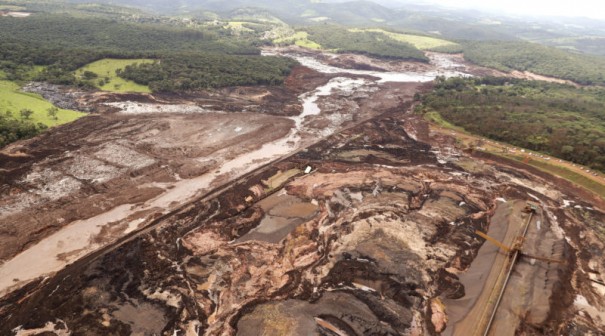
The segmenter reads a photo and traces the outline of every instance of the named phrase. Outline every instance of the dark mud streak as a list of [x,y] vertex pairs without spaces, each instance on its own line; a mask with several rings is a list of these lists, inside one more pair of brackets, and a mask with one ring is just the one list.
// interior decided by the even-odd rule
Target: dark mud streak
[[[163,279],[165,270],[171,268],[171,264],[159,263],[155,257],[152,264],[143,260],[157,251],[157,243],[150,243],[150,239],[161,241],[161,253],[169,258],[181,259],[189,254],[181,249],[176,250],[176,239],[194,228],[206,225],[207,219],[203,218],[219,208],[228,210],[212,220],[225,220],[238,214],[233,212],[234,205],[241,201],[241,195],[248,187],[273,174],[275,170],[268,165],[241,178],[234,184],[234,188],[218,188],[207,195],[219,195],[209,206],[200,207],[201,199],[192,202],[182,208],[160,217],[149,224],[147,229],[132,233],[113,246],[97,252],[76,262],[53,277],[33,294],[19,304],[13,303],[36,286],[33,284],[6,297],[0,303],[2,307],[0,320],[5,321],[0,328],[0,334],[10,334],[10,330],[19,325],[29,328],[39,327],[47,321],[59,316],[71,316],[69,312],[87,307],[91,308],[81,294],[90,283],[114,274],[100,290],[105,293],[120,293],[127,280],[131,283],[126,286],[127,297],[145,300],[135,287],[145,281],[160,282],[167,285]],[[74,319],[69,317],[73,331],[77,333],[80,328],[90,328],[89,316]],[[290,277],[289,285],[276,294],[283,295],[300,285],[298,272],[294,272]],[[153,272],[157,272],[158,277],[155,281],[151,278],[145,279],[141,267],[141,262]],[[183,309],[195,311],[197,316],[203,317],[204,313],[189,300]],[[118,333],[125,330],[126,326],[112,320],[111,330]],[[165,311],[172,321],[182,313],[171,308]],[[133,271],[133,279],[123,277],[124,268]],[[322,152],[323,143],[308,150],[308,152]],[[117,294],[111,294],[110,302],[122,301]],[[298,162],[305,153],[292,155]],[[36,319],[32,319],[29,312],[37,310]],[[238,317],[229,322],[235,326]],[[267,300],[257,300],[260,303]],[[102,332],[107,329],[97,329]],[[54,294],[49,298],[50,293]]]
[[[211,326],[209,319],[218,306],[211,297],[221,294],[199,286],[217,269],[217,264],[238,260],[248,260],[251,249],[235,248],[227,255],[211,252],[199,255],[183,247],[178,241],[194,230],[217,233],[220,238],[229,241],[240,237],[259,223],[263,211],[253,204],[279,190],[275,189],[258,197],[249,190],[280,170],[310,165],[320,173],[372,170],[376,163],[396,167],[437,166],[436,170],[441,170],[429,144],[414,141],[403,131],[402,111],[412,106],[405,104],[380,116],[327,138],[317,144],[276,162],[264,166],[227,185],[222,186],[168,214],[155,219],[145,229],[132,233],[115,244],[73,263],[43,284],[33,283],[0,300],[0,335],[10,335],[11,329],[22,324],[26,327],[38,327],[58,317],[63,318],[75,334],[129,334],[132,326],[113,318],[109,328],[100,325],[102,308],[110,314],[133,300],[146,303],[163,312],[168,322],[163,331],[168,333],[189,321],[200,320],[204,330]],[[239,321],[262,305],[296,299],[319,309],[328,294],[349,295],[351,304],[367,307],[370,313],[363,317],[350,313],[317,315],[353,335],[366,321],[382,321],[366,331],[386,334],[392,331],[403,332],[411,326],[414,312],[419,312],[428,333],[435,333],[431,320],[432,311],[425,295],[455,297],[464,296],[464,289],[457,276],[444,270],[457,260],[456,268],[467,269],[483,242],[472,238],[472,231],[487,228],[493,207],[491,195],[481,195],[481,201],[488,206],[484,209],[470,201],[470,196],[457,193],[467,204],[460,219],[461,225],[453,226],[442,220],[435,225],[435,231],[423,238],[427,244],[446,244],[456,252],[450,260],[439,261],[446,267],[427,270],[431,281],[420,280],[420,257],[410,250],[392,246],[384,234],[375,233],[369,242],[382,252],[388,251],[395,262],[404,260],[410,262],[394,270],[380,264],[379,260],[356,250],[336,255],[332,251],[340,238],[354,233],[354,222],[369,218],[375,215],[369,210],[346,220],[332,233],[323,236],[316,228],[303,236],[316,248],[319,255],[313,263],[290,270],[283,276],[288,280],[273,292],[264,286],[232,314],[214,323],[223,323],[236,330]],[[440,190],[433,189],[434,185],[415,176],[411,180],[422,183],[419,191],[391,190],[408,198],[408,205],[381,210],[398,219],[423,209],[429,200],[440,201]],[[405,159],[410,163],[393,162],[368,156],[358,164],[336,159],[338,153],[368,148],[388,154],[398,160]],[[143,289],[166,291],[179,296],[182,301],[177,309],[158,299],[150,299],[143,293]],[[336,261],[317,288],[304,277],[328,264],[332,260]],[[320,199],[320,208],[329,205],[335,216],[323,225],[334,224],[348,209],[342,205],[329,204],[329,199]],[[508,186],[491,192],[500,195],[521,195],[531,190]],[[223,274],[224,291],[239,290],[234,274]],[[353,283],[364,280],[376,284],[375,293],[352,289]],[[560,276],[561,286],[556,290],[565,294],[573,270],[562,270]],[[562,330],[554,324],[567,313],[553,313],[544,329],[532,331]],[[374,184],[366,184],[351,190],[371,194]],[[272,250],[278,258],[284,256],[285,246],[279,245]],[[253,275],[248,265],[240,281],[250,281]],[[494,177],[478,174],[471,178],[494,182]],[[381,148],[380,144],[395,144],[398,148]],[[567,294],[562,302],[573,301],[573,294]],[[244,201],[249,195],[255,197],[252,203]],[[470,216],[484,211],[478,219]],[[429,260],[437,260],[439,256],[429,255]],[[199,274],[188,269],[197,268],[201,270]],[[259,250],[267,245],[256,243]],[[447,169],[462,170],[456,166]],[[292,177],[286,184],[299,177]]]

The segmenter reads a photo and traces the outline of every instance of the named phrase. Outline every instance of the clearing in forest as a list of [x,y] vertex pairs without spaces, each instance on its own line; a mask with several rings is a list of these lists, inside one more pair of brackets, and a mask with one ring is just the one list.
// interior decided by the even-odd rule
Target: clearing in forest
[[321,45],[313,41],[309,40],[307,32],[303,31],[299,31],[289,36],[276,39],[272,42],[276,45],[287,44],[294,44],[303,47],[313,49],[319,50],[323,47]]
[[381,29],[373,28],[375,29],[352,29],[349,31],[356,32],[363,32],[361,31],[370,32],[381,33],[397,41],[410,43],[415,47],[421,50],[433,50],[443,48],[445,47],[450,48],[455,48],[459,46],[458,44],[453,42],[433,37],[424,36],[392,32]]
[[112,92],[129,92],[150,93],[151,91],[148,86],[138,84],[132,81],[123,79],[116,74],[117,69],[123,69],[129,65],[144,63],[153,63],[155,60],[147,59],[111,59],[107,58],[89,64],[77,70],[76,75],[81,78],[85,78],[85,73],[90,72],[96,74],[96,78],[93,75],[91,79],[95,86],[102,90]]
[[230,21],[223,27],[226,29],[230,29],[234,31],[245,32],[254,32],[254,30],[249,28],[244,25],[249,24],[254,24],[249,22],[241,21]]

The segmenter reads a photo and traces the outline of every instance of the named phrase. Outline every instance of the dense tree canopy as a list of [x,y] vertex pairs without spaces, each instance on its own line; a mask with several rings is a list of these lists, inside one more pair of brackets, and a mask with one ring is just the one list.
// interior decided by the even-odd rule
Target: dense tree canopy
[[405,60],[411,60],[428,62],[428,58],[419,50],[409,43],[395,40],[377,32],[363,31],[353,32],[341,27],[333,25],[320,25],[304,29],[309,33],[309,39],[319,44],[326,49],[332,49],[338,52],[348,52],[368,55],[381,58]]
[[276,57],[246,56],[203,54],[175,54],[163,56],[161,61],[150,64],[140,64],[128,66],[122,71],[117,72],[119,76],[150,87],[153,91],[174,92],[198,89],[212,88],[235,85],[280,85],[289,73],[291,68],[296,62],[288,58]]
[[454,78],[447,80],[440,80],[433,93],[426,95],[423,99],[423,108],[425,112],[436,111],[446,120],[471,132],[518,146],[542,152],[605,171],[605,115],[603,108],[605,101],[605,88],[585,88],[579,89],[565,85],[500,78],[470,79]]
[[[205,30],[184,29],[161,26],[131,24],[98,18],[83,19],[70,16],[39,14],[25,20],[0,17],[0,68],[9,80],[39,80],[58,84],[90,86],[90,81],[85,78],[79,79],[74,76],[73,71],[89,63],[104,58],[151,58],[161,60],[154,65],[128,69],[122,76],[140,83],[150,84],[154,90],[173,91],[234,85],[280,84],[294,62],[277,57],[264,59],[258,56],[260,52],[251,42],[231,36],[222,28],[209,28]],[[46,66],[42,72],[31,72],[34,65]]]
[[[197,89],[236,85],[281,84],[295,62],[283,57],[261,57],[253,39],[239,39],[221,27],[189,29],[171,27],[164,25],[151,25],[135,24],[100,18],[89,17],[83,18],[66,15],[36,14],[26,18],[0,17],[0,73],[4,80],[25,82],[31,80],[44,81],[56,84],[73,85],[93,88],[93,82],[98,80],[93,73],[86,73],[82,76],[75,76],[74,71],[87,64],[105,58],[131,59],[136,58],[149,58],[158,60],[152,64],[129,67],[120,74],[124,77],[148,85],[154,90],[175,92]],[[28,111],[11,116],[0,110],[0,147],[17,140],[34,136],[47,127],[31,122]],[[49,116],[56,117],[56,111],[49,111]]]
[[573,53],[533,43],[517,41],[493,41],[481,42],[476,41],[465,43],[464,54],[466,59],[477,64],[502,70],[507,72],[512,70],[527,71],[543,75],[566,79],[582,84],[590,84],[605,85],[605,58],[601,57]]
[[10,143],[18,140],[32,137],[47,129],[46,125],[40,123],[36,124],[28,120],[20,120],[16,119],[11,116],[6,116],[4,112],[0,110],[0,148],[1,148]]
[[169,51],[180,50],[214,52],[234,54],[256,54],[260,52],[247,42],[233,38],[222,28],[191,29],[175,28],[166,26],[125,23],[101,18],[80,18],[64,15],[38,14],[25,19],[6,17],[0,17],[0,41],[13,40],[23,43],[58,49],[84,49],[126,51]]

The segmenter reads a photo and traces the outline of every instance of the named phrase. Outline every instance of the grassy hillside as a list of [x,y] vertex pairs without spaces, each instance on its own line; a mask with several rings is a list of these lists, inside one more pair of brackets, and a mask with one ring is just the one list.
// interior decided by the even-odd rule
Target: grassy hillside
[[90,79],[94,85],[104,91],[119,92],[133,92],[150,93],[151,91],[148,86],[138,84],[132,81],[124,79],[118,76],[116,72],[119,70],[123,70],[126,66],[140,64],[146,64],[153,63],[155,60],[147,59],[103,59],[89,64],[81,68],[76,71],[76,77],[83,79],[87,75],[91,77],[90,72],[97,76]]
[[47,112],[53,105],[37,94],[21,92],[18,84],[9,81],[0,80],[0,114],[5,116],[9,115],[15,119],[21,119],[20,111],[24,109],[30,109],[34,113],[27,119],[35,123],[41,123],[48,126],[54,126],[73,121],[85,115],[79,112],[69,110],[59,109],[57,113],[57,119],[50,117]]
[[524,162],[539,169],[564,178],[593,192],[605,199],[605,185],[591,178],[589,178],[584,175],[571,170],[563,166],[534,159],[528,159],[522,156],[514,155],[508,155],[506,156],[516,160]]
[[[85,114],[79,112],[57,108],[37,94],[20,92],[20,86],[13,82],[5,80],[0,80],[0,148],[10,143],[18,140],[32,137],[36,135],[50,127],[70,122],[79,118]],[[54,115],[47,113],[52,107]],[[21,112],[27,110],[27,115]]]
[[252,23],[243,21],[229,21],[225,26],[225,28],[229,29],[235,32],[253,32],[254,30],[246,26],[254,23]]
[[299,35],[314,46],[319,46],[323,49],[329,50],[341,53],[347,52],[366,55],[380,58],[429,62],[424,53],[416,48],[412,44],[405,42],[396,40],[389,37],[385,38],[384,34],[370,31],[352,31],[340,26],[324,24],[305,28],[306,35]]
[[349,29],[353,32],[362,32],[360,31],[380,33],[394,40],[408,43],[421,50],[432,50],[436,51],[445,50],[452,52],[462,52],[462,47],[457,43],[438,38],[432,37],[392,32],[383,29],[375,28],[370,29]]
[[448,52],[460,52],[462,48],[459,44],[445,40],[426,36],[398,33],[392,32],[377,28],[371,29],[346,28],[342,26],[323,24],[304,28],[304,30],[295,32],[286,30],[284,35],[271,41],[276,45],[296,45],[312,49],[321,49],[336,52],[348,52],[368,55],[380,58],[421,61],[428,61],[422,50],[430,50]]
[[292,45],[292,44],[303,47],[311,49],[322,49],[321,45],[315,42],[310,40],[308,32],[303,31],[299,31],[289,36],[278,38],[273,40],[273,44],[278,45]]
[[579,37],[565,37],[550,39],[542,41],[542,43],[550,46],[554,46],[560,49],[576,52],[605,56],[605,36],[581,36]]

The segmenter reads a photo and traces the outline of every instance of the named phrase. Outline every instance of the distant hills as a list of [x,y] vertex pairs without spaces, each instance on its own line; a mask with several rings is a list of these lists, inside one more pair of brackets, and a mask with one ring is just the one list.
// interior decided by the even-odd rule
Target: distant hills
[[[233,11],[243,8],[254,8],[267,10],[280,19],[292,24],[315,23],[328,20],[334,22],[354,25],[381,22],[387,22],[397,18],[397,14],[391,9],[371,1],[349,1],[342,3],[305,0],[231,0],[227,1],[221,0],[177,0],[173,1],[161,0],[97,0],[97,2],[116,5],[136,7],[167,15],[187,13],[194,13],[200,10],[211,11],[223,15],[228,15]],[[90,2],[90,0],[72,0],[72,2]]]
[[316,25],[325,23],[359,27],[379,27],[443,37],[452,40],[524,40],[548,45],[575,52],[605,55],[605,22],[599,20],[572,18],[541,18],[513,17],[474,10],[451,9],[430,5],[422,1],[393,0],[256,0],[73,0],[67,0],[76,3],[94,2],[122,6],[135,7],[155,14],[168,16],[175,15],[196,17],[202,19],[217,17],[227,20],[247,21],[257,21],[262,17],[274,22],[284,22],[290,25],[303,26]]

